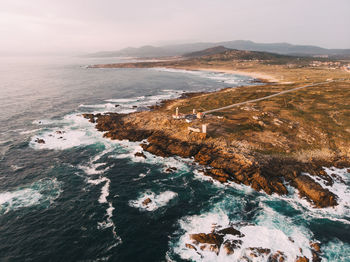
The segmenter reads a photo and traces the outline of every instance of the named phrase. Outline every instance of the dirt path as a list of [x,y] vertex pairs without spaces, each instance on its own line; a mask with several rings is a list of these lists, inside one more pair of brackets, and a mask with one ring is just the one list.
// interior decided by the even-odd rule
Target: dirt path
[[333,81],[328,81],[322,82],[306,85],[299,87],[294,88],[287,90],[282,91],[275,94],[247,101],[229,105],[224,107],[214,109],[203,112],[205,114],[219,111],[232,108],[238,106],[244,105],[245,104],[252,103],[268,99],[274,97],[291,92],[305,88],[310,87],[321,85],[326,83],[335,82],[335,80],[331,80]]

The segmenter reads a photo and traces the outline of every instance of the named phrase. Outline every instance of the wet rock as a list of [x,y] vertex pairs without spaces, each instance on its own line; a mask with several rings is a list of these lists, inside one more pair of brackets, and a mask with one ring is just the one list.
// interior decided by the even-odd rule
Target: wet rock
[[205,245],[201,245],[200,248],[203,251],[208,251],[216,253],[217,256],[219,253],[219,247],[217,245],[213,244],[203,244]]
[[133,155],[136,157],[141,157],[145,159],[147,158],[143,152],[137,152]]
[[271,250],[267,248],[256,247],[253,247],[249,248],[251,252],[250,255],[254,257],[258,257],[262,255],[267,255],[271,253]]
[[209,244],[213,244],[219,247],[220,247],[223,241],[223,236],[216,233],[211,233],[207,234],[203,233],[200,233],[196,234],[191,234],[190,237],[196,243]]
[[295,186],[299,191],[301,195],[309,199],[313,202],[316,207],[324,207],[333,206],[337,205],[336,196],[331,192],[327,189],[322,188],[322,186],[316,182],[311,178],[308,176],[304,175],[300,175],[300,176],[294,179]]
[[191,244],[187,243],[186,242],[185,246],[190,249],[192,249],[196,251],[197,251],[197,248]]
[[241,241],[243,240],[226,240],[223,244],[223,249],[227,255],[230,255],[234,253],[234,250],[240,248],[243,242]]
[[149,198],[146,198],[142,203],[142,205],[146,206],[153,201]]
[[[288,190],[284,184],[285,181],[290,185],[298,189],[300,195],[319,208],[337,205],[336,196],[327,189],[322,188],[322,186],[311,178],[303,174],[303,172],[308,173],[312,176],[318,177],[330,185],[333,183],[333,178],[323,171],[322,166],[327,166],[327,163],[319,162],[303,163],[291,158],[272,157],[259,154],[250,155],[245,153],[237,153],[224,150],[214,144],[209,145],[199,140],[185,140],[176,139],[166,134],[160,130],[150,130],[141,128],[128,119],[129,115],[114,113],[106,114],[84,114],[84,117],[95,123],[98,130],[105,132],[104,137],[121,140],[126,139],[133,141],[142,141],[147,139],[147,143],[142,143],[141,147],[145,150],[155,155],[164,157],[177,156],[188,158],[193,157],[199,164],[211,167],[203,173],[222,183],[230,181],[249,186],[258,191],[263,191],[268,194],[276,193],[280,195],[288,194]],[[172,170],[166,170],[168,173]]]
[[207,170],[204,174],[213,178],[221,182],[227,182],[230,176],[224,171],[221,169],[209,169],[211,170]]
[[310,245],[310,246],[313,250],[317,252],[321,252],[321,249],[319,243],[315,242],[312,242]]
[[45,140],[43,139],[38,138],[34,141],[37,143],[41,144],[45,144]]
[[270,255],[268,258],[268,262],[284,262],[286,259],[285,254],[283,252],[279,251],[275,252],[275,253]]
[[320,256],[321,252],[321,249],[319,243],[315,242],[311,242],[310,245],[313,258],[312,257],[312,262],[318,262],[322,261],[322,260]]
[[177,171],[177,168],[175,167],[169,167],[165,169],[166,174],[167,173],[171,173]]
[[296,262],[309,262],[309,259],[306,257],[297,257]]
[[246,236],[239,231],[232,227],[229,227],[218,231],[217,232],[217,233],[227,235],[227,234],[236,236],[241,237],[242,237]]
[[92,123],[95,123],[95,115],[93,114],[83,114],[83,117],[87,119],[90,119],[88,120]]

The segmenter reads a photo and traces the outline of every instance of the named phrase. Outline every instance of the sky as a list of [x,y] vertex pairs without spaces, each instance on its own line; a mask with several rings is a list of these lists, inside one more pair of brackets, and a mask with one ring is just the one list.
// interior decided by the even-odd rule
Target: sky
[[128,46],[157,45],[198,42],[214,42],[236,40],[250,40],[263,43],[282,42],[316,45],[328,48],[350,48],[350,0],[121,0],[1,0],[0,7],[0,53],[79,53],[112,50],[117,50]]

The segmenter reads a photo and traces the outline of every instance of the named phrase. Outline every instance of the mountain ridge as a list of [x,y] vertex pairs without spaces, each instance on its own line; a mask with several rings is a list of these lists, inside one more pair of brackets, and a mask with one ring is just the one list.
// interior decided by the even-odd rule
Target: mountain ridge
[[158,46],[147,45],[139,47],[129,47],[114,51],[104,51],[85,55],[89,57],[138,57],[142,58],[149,57],[158,57],[181,56],[185,54],[216,47],[218,46],[222,46],[229,49],[233,49],[251,51],[255,51],[268,52],[286,55],[301,56],[327,56],[337,58],[350,58],[350,49],[329,49],[311,45],[296,45],[288,43],[258,43],[247,40],[233,40],[235,41],[214,42],[216,43],[208,42],[201,42],[184,44],[168,45],[156,47]]

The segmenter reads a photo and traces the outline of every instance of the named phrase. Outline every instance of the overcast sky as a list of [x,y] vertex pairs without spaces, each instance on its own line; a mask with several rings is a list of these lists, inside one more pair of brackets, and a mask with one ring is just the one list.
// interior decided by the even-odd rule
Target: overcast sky
[[149,44],[158,45],[172,43],[180,43],[206,41],[249,40],[260,42],[287,42],[297,44],[310,44],[330,48],[350,48],[350,0],[1,0],[0,7],[0,53],[21,52],[91,52],[105,50],[115,50],[128,46],[139,46]]

